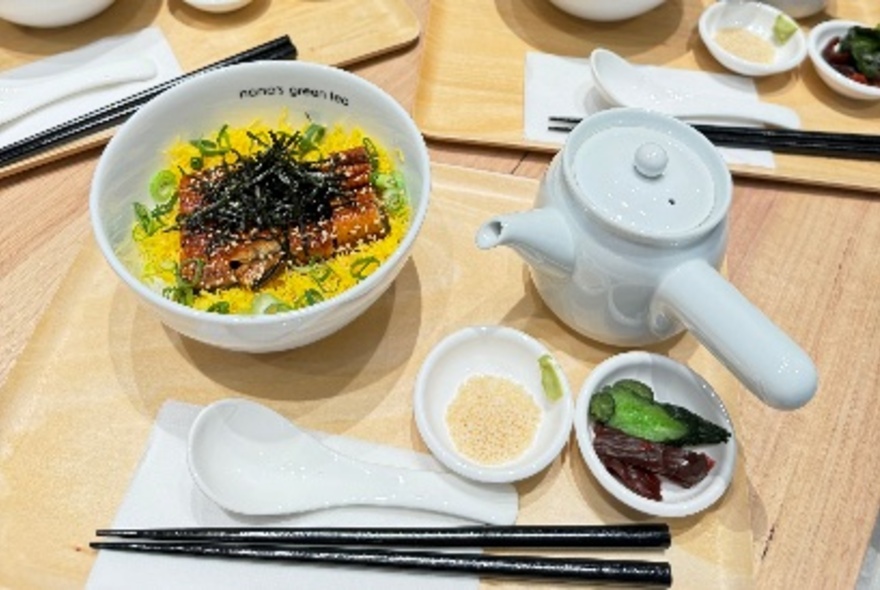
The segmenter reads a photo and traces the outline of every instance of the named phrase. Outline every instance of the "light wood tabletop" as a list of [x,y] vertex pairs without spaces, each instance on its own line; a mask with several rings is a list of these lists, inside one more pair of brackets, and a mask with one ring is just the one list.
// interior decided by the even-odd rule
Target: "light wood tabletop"
[[[737,427],[748,481],[756,588],[768,589],[791,588],[853,588],[880,504],[880,405],[876,400],[880,386],[880,195],[736,178],[726,270],[730,280],[810,354],[819,369],[820,385],[816,397],[803,409],[788,413],[768,408],[742,388],[736,394],[739,416]],[[0,199],[4,221],[0,226],[0,384],[5,381],[49,305],[65,306],[63,294],[56,298],[57,287],[90,234],[87,207],[90,180],[100,153],[100,147],[0,180]],[[547,154],[430,142],[432,161],[536,179],[544,173],[551,157]],[[351,66],[351,70],[378,84],[411,109],[417,89],[422,40],[391,53]],[[409,0],[424,29],[429,15],[429,0]],[[0,473],[0,494],[6,493]]]

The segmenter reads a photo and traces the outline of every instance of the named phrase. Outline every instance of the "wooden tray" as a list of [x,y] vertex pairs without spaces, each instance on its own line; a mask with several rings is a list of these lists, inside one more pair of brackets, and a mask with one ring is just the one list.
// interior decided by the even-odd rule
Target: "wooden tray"
[[[437,139],[556,152],[557,146],[527,141],[523,133],[524,58],[529,51],[586,58],[595,47],[608,47],[637,63],[720,72],[725,72],[704,47],[695,28],[702,8],[715,0],[668,0],[660,7],[640,17],[617,23],[592,23],[576,19],[556,9],[546,0],[501,1],[497,0],[434,0],[426,29],[423,61],[413,114],[424,134]],[[863,133],[880,132],[880,102],[866,103],[840,97],[825,86],[807,61],[794,74],[773,76],[756,82],[762,99],[797,108],[805,129]],[[775,170],[742,166],[733,167],[733,172],[739,175],[876,191],[880,191],[880,177],[876,162],[777,155]],[[830,0],[826,14],[801,22],[805,27],[828,18],[844,18],[871,24],[880,22],[880,4],[872,0]]]
[[[343,66],[401,47],[418,39],[421,25],[405,0],[257,0],[241,10],[225,14],[211,14],[196,10],[177,0],[119,1],[105,12],[84,23],[57,29],[38,29],[22,27],[0,20],[0,71],[8,69],[79,47],[106,37],[135,32],[149,26],[158,26],[168,40],[183,70],[188,72],[285,34],[289,35],[296,46],[301,60]],[[0,177],[8,175],[63,156],[103,144],[113,135],[109,130],[1,169]]]
[[[165,328],[119,283],[91,241],[83,249],[0,394],[0,473],[4,473],[0,498],[0,537],[15,541],[0,554],[0,588],[81,588],[95,557],[87,545],[97,527],[109,526],[137,465],[159,406],[169,398],[202,405],[231,395],[256,399],[286,414],[301,426],[425,452],[411,414],[412,387],[421,362],[433,345],[450,332],[470,324],[502,324],[519,328],[541,340],[553,351],[577,391],[594,365],[617,351],[580,338],[563,327],[540,302],[519,258],[509,250],[477,251],[472,240],[479,224],[494,213],[528,207],[536,193],[537,181],[435,165],[432,208],[410,260],[389,292],[351,326],[315,345],[285,353],[252,355],[224,352],[183,338]],[[752,543],[747,481],[741,460],[731,487],[719,503],[701,515],[673,522],[674,546],[663,555],[672,562],[677,588],[752,588]],[[547,470],[517,486],[521,496],[520,523],[612,523],[644,520],[603,493],[585,467],[573,436],[562,455]],[[737,422],[737,408],[732,405],[740,386],[724,368],[690,337],[681,337],[655,350],[688,363],[716,387]]]

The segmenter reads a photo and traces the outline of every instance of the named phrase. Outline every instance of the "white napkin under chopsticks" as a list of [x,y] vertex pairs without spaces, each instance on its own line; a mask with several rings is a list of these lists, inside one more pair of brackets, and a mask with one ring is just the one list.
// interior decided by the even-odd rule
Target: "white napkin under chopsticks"
[[[160,409],[144,455],[111,527],[116,528],[275,526],[331,527],[336,526],[447,526],[471,523],[437,514],[397,509],[360,507],[331,509],[297,516],[256,518],[241,517],[225,512],[200,492],[190,477],[186,459],[186,441],[190,427],[201,407],[177,402],[168,402]],[[480,585],[476,577],[372,569],[322,566],[103,551],[98,555],[86,586],[87,590],[203,590],[281,589],[384,590],[406,589],[433,590],[475,590]],[[327,436],[322,442],[340,452],[367,461],[409,468],[438,469],[437,463],[430,456],[337,436]],[[95,522],[95,528],[107,528],[108,523]]]
[[92,66],[137,56],[149,57],[156,65],[157,72],[154,77],[146,80],[127,82],[80,93],[47,105],[24,116],[0,126],[0,148],[132,95],[166,81],[180,76],[183,72],[166,38],[158,27],[150,27],[134,33],[105,38],[81,47],[12,69],[0,72],[0,88],[5,80],[20,82],[51,78],[55,74],[68,72],[77,68]]
[[[525,66],[524,112],[524,134],[526,139],[545,143],[562,145],[567,137],[565,133],[548,131],[549,116],[587,116],[611,107],[599,94],[595,87],[588,58],[578,58],[530,52],[526,55]],[[759,100],[753,81],[745,77],[652,66],[639,66],[649,78],[656,76],[662,85],[687,88],[705,95]],[[775,161],[771,151],[720,147],[719,151],[727,164],[740,164],[775,169]]]

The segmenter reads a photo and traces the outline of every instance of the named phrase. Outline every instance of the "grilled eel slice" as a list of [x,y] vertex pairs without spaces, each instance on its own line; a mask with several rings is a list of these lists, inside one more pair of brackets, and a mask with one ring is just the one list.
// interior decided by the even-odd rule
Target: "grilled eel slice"
[[[373,169],[369,156],[363,146],[332,154],[322,161],[309,166],[308,175],[312,176],[315,184],[304,183],[299,190],[311,190],[310,196],[325,190],[324,200],[309,203],[310,214],[291,221],[284,226],[253,227],[231,231],[227,227],[222,231],[210,224],[198,225],[181,223],[181,276],[197,288],[211,291],[236,286],[257,289],[287,264],[302,265],[331,258],[336,254],[349,251],[361,244],[384,237],[388,231],[388,220],[370,180]],[[224,176],[235,173],[221,167],[184,176],[179,185],[180,213],[183,218],[192,217],[210,207],[218,208],[217,200],[209,200],[210,188],[224,182]],[[278,198],[296,200],[301,197],[286,190]],[[244,199],[231,206],[246,207],[250,204]]]

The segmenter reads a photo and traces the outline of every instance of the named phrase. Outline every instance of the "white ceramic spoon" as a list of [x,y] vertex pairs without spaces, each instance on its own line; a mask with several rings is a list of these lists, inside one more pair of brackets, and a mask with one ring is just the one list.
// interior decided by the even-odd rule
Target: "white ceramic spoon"
[[651,79],[625,59],[610,51],[599,48],[591,53],[590,61],[596,86],[602,96],[609,102],[618,106],[641,108],[658,112],[682,119],[716,119],[764,124],[777,127],[797,129],[801,127],[800,116],[790,108],[755,100],[707,98],[662,85]]
[[11,80],[0,81],[0,125],[4,124],[61,99],[83,92],[126,82],[146,80],[156,76],[157,68],[154,62],[147,58],[140,57],[110,62],[92,67],[75,69],[68,72],[37,81],[19,82]]
[[411,508],[453,515],[480,522],[502,525],[515,523],[518,509],[518,498],[514,487],[504,484],[476,484],[452,474],[430,471],[398,468],[364,462],[337,453],[271,409],[251,401],[230,399],[214,403],[201,411],[191,428],[188,444],[189,467],[197,485],[208,497],[227,510],[246,515],[280,515],[342,506],[357,505]]

